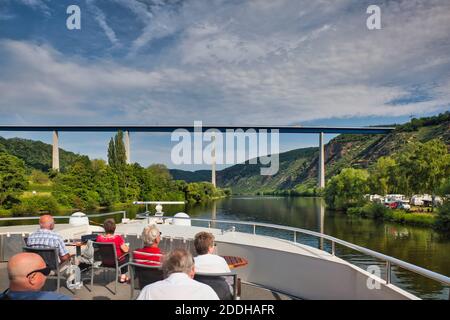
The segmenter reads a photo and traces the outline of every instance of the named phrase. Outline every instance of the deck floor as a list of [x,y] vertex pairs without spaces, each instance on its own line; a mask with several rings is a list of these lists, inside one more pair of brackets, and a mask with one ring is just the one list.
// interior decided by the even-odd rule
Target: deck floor
[[[63,284],[60,289],[60,293],[83,300],[130,300],[130,284],[124,284],[118,283],[117,288],[117,294],[113,294],[114,288],[114,276],[113,272],[97,271],[94,280],[94,287],[91,289],[90,282],[90,273],[84,273],[82,278],[89,278],[88,280],[84,280],[85,285],[81,289],[71,291],[65,287],[65,280],[61,282]],[[291,298],[285,295],[274,292],[269,290],[242,283],[241,300],[290,300]],[[8,280],[6,267],[6,263],[0,263],[0,292],[3,292],[8,286]],[[56,289],[56,279],[48,279],[43,289],[44,290],[52,291]],[[134,299],[138,296],[140,290],[135,290]]]

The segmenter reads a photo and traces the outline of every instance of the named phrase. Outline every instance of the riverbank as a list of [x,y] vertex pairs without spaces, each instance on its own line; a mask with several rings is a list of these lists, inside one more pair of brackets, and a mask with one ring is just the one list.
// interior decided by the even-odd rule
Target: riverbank
[[381,204],[372,203],[368,203],[361,207],[352,207],[347,209],[346,214],[351,217],[358,217],[382,221],[393,222],[408,225],[432,228],[445,233],[450,233],[450,231],[443,225],[439,216],[438,212],[428,213],[414,213],[399,209],[390,209]]

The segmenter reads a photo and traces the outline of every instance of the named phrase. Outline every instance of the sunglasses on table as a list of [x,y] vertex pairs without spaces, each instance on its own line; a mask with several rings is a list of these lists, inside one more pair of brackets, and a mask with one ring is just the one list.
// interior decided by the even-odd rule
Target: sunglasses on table
[[52,269],[48,267],[44,267],[46,268],[39,269],[32,271],[29,273],[28,273],[26,277],[28,278],[31,275],[38,272],[43,274],[44,276],[48,276],[50,274],[51,270]]

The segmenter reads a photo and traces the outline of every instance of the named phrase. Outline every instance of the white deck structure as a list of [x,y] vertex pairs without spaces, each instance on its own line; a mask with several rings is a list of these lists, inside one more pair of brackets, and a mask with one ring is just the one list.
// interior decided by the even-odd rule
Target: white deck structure
[[[222,231],[221,229],[195,226],[184,226],[169,224],[170,219],[166,219],[165,223],[157,225],[165,238],[192,240],[197,232],[206,230],[213,233],[217,241],[217,254],[243,257],[248,260],[248,265],[235,269],[244,284],[251,284],[301,299],[416,299],[419,298],[399,288],[391,283],[364,270],[328,252],[295,242],[267,236],[234,231]],[[57,224],[55,230],[66,239],[79,239],[81,235],[88,234],[94,231],[102,231],[101,227],[89,225],[75,226],[68,224]],[[153,223],[155,218],[151,217],[147,219],[137,220],[124,219],[125,223],[118,224],[115,232],[126,236],[135,236],[139,239],[141,232],[146,225]],[[0,233],[3,243],[6,236],[18,235],[24,236],[36,230],[37,225],[21,225],[17,226],[0,227]],[[344,242],[322,234],[327,240],[334,239],[338,243]],[[421,272],[432,272],[413,265]],[[447,277],[439,275],[441,281],[448,281]],[[399,261],[394,258],[389,257],[393,263]],[[236,225],[240,223],[251,224],[251,223],[236,221]],[[295,228],[286,227],[288,231]],[[353,248],[361,248],[353,245]]]

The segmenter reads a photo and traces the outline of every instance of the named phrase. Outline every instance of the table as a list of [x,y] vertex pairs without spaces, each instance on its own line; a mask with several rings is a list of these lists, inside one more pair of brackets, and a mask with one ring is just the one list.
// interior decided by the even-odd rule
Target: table
[[248,265],[248,260],[247,260],[244,258],[236,256],[221,256],[224,258],[228,265],[230,269],[232,269],[245,266]]
[[81,247],[87,244],[84,242],[78,241],[74,241],[76,242],[66,242],[65,245],[71,247],[75,247],[76,249],[76,256],[81,256]]

